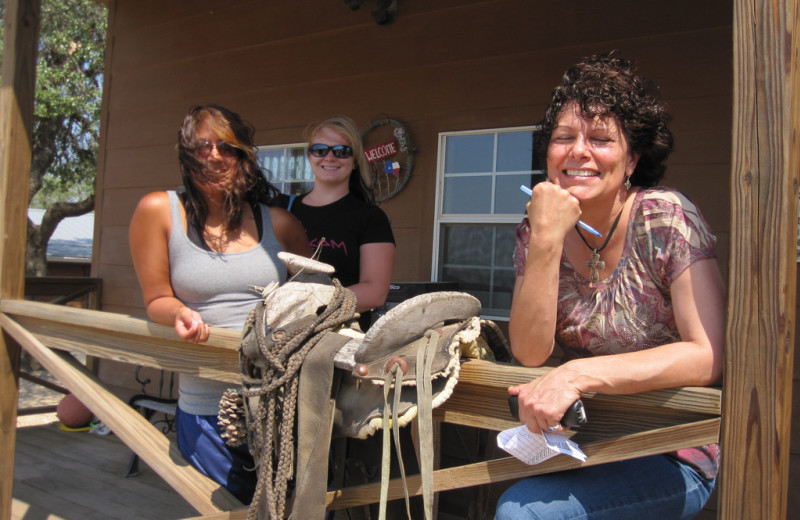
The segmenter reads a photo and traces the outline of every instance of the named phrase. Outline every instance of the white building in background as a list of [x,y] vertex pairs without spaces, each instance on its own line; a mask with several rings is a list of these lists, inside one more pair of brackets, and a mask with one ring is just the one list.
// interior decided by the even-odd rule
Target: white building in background
[[[47,262],[68,263],[81,263],[90,264],[92,252],[94,223],[94,213],[92,212],[81,216],[64,218],[57,226],[48,244],[47,253]],[[42,220],[45,210],[28,208],[28,217],[34,224],[39,225]]]

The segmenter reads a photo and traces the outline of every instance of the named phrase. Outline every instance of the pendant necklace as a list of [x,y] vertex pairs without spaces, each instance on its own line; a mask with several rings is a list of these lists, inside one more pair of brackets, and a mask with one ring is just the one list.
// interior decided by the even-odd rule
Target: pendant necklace
[[605,268],[605,262],[601,260],[599,254],[606,246],[610,240],[619,222],[624,206],[623,209],[619,212],[603,244],[598,248],[593,248],[586,240],[582,234],[578,226],[576,224],[575,228],[580,238],[589,249],[593,251],[588,262],[585,264],[590,271],[590,285],[593,285],[599,282],[599,272]]

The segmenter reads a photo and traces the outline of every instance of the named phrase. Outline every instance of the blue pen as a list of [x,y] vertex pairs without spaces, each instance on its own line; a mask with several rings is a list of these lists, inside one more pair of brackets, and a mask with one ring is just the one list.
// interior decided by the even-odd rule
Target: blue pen
[[[589,232],[598,236],[598,237],[602,237],[602,234],[596,230],[592,227],[578,219],[577,225]],[[525,185],[521,185],[519,189],[531,197],[533,191]]]

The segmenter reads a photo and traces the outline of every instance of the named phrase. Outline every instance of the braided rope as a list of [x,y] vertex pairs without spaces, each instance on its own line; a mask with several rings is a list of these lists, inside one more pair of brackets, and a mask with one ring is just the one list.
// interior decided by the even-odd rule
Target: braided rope
[[[258,461],[258,484],[248,511],[247,520],[255,520],[264,499],[270,519],[279,520],[284,518],[288,485],[293,476],[295,444],[293,434],[297,410],[297,401],[300,368],[308,352],[330,331],[350,321],[355,316],[356,300],[352,292],[343,288],[338,280],[333,278],[334,293],[330,302],[322,313],[306,327],[278,340],[271,349],[267,349],[264,302],[260,301],[255,311],[255,330],[259,351],[268,365],[261,370],[260,377],[251,377],[243,373],[243,398],[259,397],[255,420],[247,426],[255,430],[251,448]],[[279,426],[276,432],[276,421]]]

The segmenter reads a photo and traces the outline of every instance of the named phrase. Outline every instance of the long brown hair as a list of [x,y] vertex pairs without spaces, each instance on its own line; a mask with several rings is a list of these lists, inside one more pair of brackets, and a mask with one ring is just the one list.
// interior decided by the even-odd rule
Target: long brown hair
[[204,123],[223,141],[233,146],[236,151],[236,165],[234,174],[227,184],[223,196],[223,211],[226,221],[223,229],[228,233],[237,231],[241,227],[244,204],[271,204],[279,194],[278,190],[268,181],[256,159],[256,151],[253,145],[254,128],[250,124],[242,120],[238,114],[218,105],[209,104],[195,106],[190,109],[184,119],[179,132],[178,149],[180,169],[185,190],[184,205],[188,222],[201,231],[208,216],[208,206],[197,185],[198,180],[208,177],[208,163],[198,155],[197,148],[200,142],[197,136],[197,128]]

